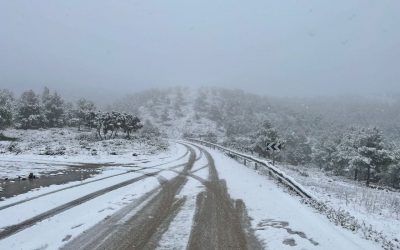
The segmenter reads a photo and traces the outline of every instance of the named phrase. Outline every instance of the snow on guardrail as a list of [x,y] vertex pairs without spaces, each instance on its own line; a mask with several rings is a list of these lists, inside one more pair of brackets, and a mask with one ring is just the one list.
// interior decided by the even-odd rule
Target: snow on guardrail
[[232,154],[236,156],[253,162],[262,166],[266,167],[270,174],[295,192],[302,197],[316,201],[318,200],[304,188],[301,184],[297,182],[290,176],[285,173],[281,170],[271,164],[271,161],[257,158],[251,155],[246,154],[224,147],[217,144],[197,139],[190,138],[186,140],[193,142],[198,143],[202,145],[207,146],[214,149],[218,149],[226,153]]

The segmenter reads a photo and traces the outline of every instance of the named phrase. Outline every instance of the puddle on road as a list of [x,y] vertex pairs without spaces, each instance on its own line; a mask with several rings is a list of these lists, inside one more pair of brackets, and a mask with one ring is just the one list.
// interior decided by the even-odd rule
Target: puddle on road
[[[91,177],[101,172],[100,165],[89,164],[91,165],[74,166],[70,166],[67,168],[62,170],[52,171],[44,173],[39,173],[40,175],[38,178],[30,180],[29,179],[23,180],[14,179],[10,180],[0,180],[0,201],[14,196],[28,192],[31,190],[52,185],[57,185],[64,184],[70,182],[77,181],[81,181]],[[22,176],[26,178],[28,176]]]

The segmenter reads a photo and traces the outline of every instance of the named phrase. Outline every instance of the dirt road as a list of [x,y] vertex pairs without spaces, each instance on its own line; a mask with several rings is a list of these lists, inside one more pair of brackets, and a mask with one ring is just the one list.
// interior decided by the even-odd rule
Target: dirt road
[[[253,234],[249,226],[247,215],[244,204],[240,201],[235,201],[230,198],[223,180],[219,180],[211,155],[206,151],[187,144],[190,149],[190,156],[188,162],[175,178],[161,183],[160,187],[148,193],[139,200],[132,203],[106,220],[98,224],[65,245],[63,249],[155,249],[164,233],[180,210],[185,201],[185,197],[179,197],[178,195],[187,182],[188,178],[193,178],[204,186],[205,191],[197,194],[197,204],[193,224],[190,229],[190,238],[187,245],[187,249],[262,249],[262,245]],[[207,157],[208,179],[197,176],[192,171],[194,164],[204,156]],[[196,151],[201,153],[197,158]],[[177,241],[181,239],[171,239]]]
[[197,209],[190,239],[188,249],[262,249],[262,245],[253,234],[248,222],[247,214],[243,202],[239,200],[235,201],[230,198],[226,188],[225,181],[219,179],[218,174],[211,156],[207,151],[203,150],[208,160],[209,174],[209,180],[202,182],[206,187],[206,191],[199,194],[197,198]]

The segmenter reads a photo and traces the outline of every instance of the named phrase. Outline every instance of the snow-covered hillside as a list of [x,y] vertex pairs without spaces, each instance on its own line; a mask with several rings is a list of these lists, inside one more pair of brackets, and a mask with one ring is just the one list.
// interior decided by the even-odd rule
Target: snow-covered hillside
[[243,136],[247,136],[255,132],[260,124],[265,120],[270,120],[282,127],[282,130],[286,130],[290,124],[294,124],[297,120],[296,116],[290,112],[285,112],[286,108],[279,110],[279,104],[271,102],[269,98],[247,93],[241,90],[234,90],[211,88],[202,88],[196,89],[176,87],[162,90],[156,89],[129,95],[112,105],[110,109],[127,112],[131,112],[135,113],[144,121],[148,121],[160,128],[162,132],[169,136],[174,138],[186,135],[222,140],[227,137],[233,136],[238,137]]
[[351,126],[362,126],[366,127],[379,126],[387,138],[398,143],[400,142],[399,130],[400,114],[397,112],[400,106],[400,101],[394,97],[389,103],[378,98],[374,99],[361,97],[309,98],[280,98],[254,94],[240,90],[217,88],[187,88],[176,87],[165,89],[156,89],[130,94],[109,106],[109,110],[117,110],[136,114],[144,121],[148,120],[161,128],[164,133],[172,137],[179,137],[185,134],[192,134],[205,136],[210,133],[221,139],[221,137],[245,137],[255,132],[264,120],[270,121],[274,126],[278,128],[281,134],[303,134],[313,139],[319,138],[342,130]]
[[134,94],[127,97],[118,103],[114,104],[113,109],[121,110],[121,111],[137,113],[144,123],[149,122],[158,127],[163,134],[173,138],[179,138],[186,134],[191,134],[204,135],[210,133],[217,133],[222,137],[225,133],[224,127],[218,126],[217,122],[199,114],[194,107],[197,96],[197,91],[187,88],[184,89],[179,88],[160,90],[151,90],[146,92]]
[[75,128],[65,128],[63,129],[56,128],[44,130],[20,130],[10,129],[5,132],[7,135],[19,139],[13,142],[7,141],[0,141],[0,179],[8,178],[13,180],[19,176],[25,177],[32,172],[37,176],[56,171],[62,170],[67,168],[71,165],[73,166],[81,164],[95,164],[99,166],[110,164],[126,164],[137,158],[141,159],[143,155],[150,155],[164,151],[168,148],[168,143],[157,138],[150,140],[139,138],[129,140],[125,139],[116,139],[100,141],[96,140],[93,132],[85,132],[79,131]]

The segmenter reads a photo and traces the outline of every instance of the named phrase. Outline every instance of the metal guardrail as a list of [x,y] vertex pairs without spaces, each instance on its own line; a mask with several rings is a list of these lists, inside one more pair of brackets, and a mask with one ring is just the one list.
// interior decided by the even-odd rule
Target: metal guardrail
[[206,141],[190,138],[186,140],[196,143],[215,149],[222,151],[232,157],[236,159],[242,159],[245,165],[247,165],[247,161],[249,162],[253,162],[256,170],[260,167],[266,168],[269,174],[288,187],[303,198],[314,200],[314,197],[306,192],[300,185],[280,171],[274,167],[267,161],[263,161],[255,158],[249,155],[244,154],[224,147],[217,144],[211,143]]

